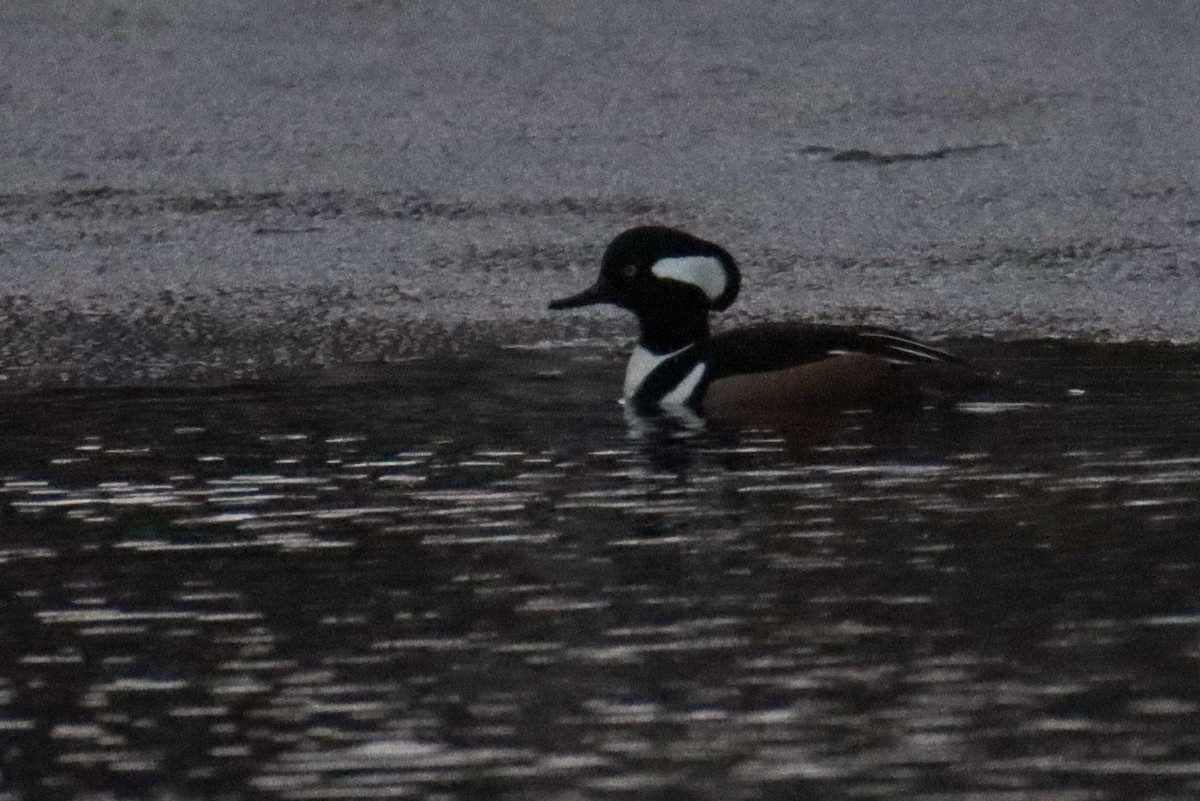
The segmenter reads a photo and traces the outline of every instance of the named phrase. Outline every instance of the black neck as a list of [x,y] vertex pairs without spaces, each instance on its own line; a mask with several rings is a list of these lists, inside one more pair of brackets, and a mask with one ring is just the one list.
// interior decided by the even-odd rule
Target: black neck
[[659,354],[669,353],[707,339],[710,335],[706,309],[697,313],[693,310],[679,313],[643,315],[639,315],[640,333],[640,344],[652,353]]

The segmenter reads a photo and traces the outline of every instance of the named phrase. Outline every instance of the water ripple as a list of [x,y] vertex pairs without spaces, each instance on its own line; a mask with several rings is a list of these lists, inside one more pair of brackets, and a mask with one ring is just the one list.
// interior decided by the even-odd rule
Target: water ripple
[[[932,411],[895,429],[857,415],[832,440],[800,449],[782,433],[629,428],[612,405],[594,399],[620,369],[604,359],[558,364],[563,355],[540,350],[474,366],[496,390],[435,403],[385,383],[202,393],[71,394],[7,402],[0,415],[8,439],[0,458],[0,634],[9,655],[0,671],[0,744],[6,778],[54,797],[152,796],[610,798],[965,797],[1194,798],[1200,721],[1194,681],[1200,658],[1200,436],[1193,430],[1196,381],[1181,370],[1173,393],[1130,394],[1138,358],[1072,374],[1069,361],[1030,363],[1089,391],[1069,402]],[[441,363],[414,367],[419,386],[462,385]],[[546,371],[582,376],[547,398]]]

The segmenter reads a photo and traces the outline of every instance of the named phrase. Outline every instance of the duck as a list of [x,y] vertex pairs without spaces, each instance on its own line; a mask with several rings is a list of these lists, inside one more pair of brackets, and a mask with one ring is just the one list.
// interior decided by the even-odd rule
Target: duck
[[679,229],[655,224],[626,229],[610,242],[602,255],[599,278],[588,288],[548,304],[554,312],[606,303],[633,313],[640,331],[626,369],[622,397],[627,409],[640,415],[685,411],[707,420],[740,421],[775,420],[788,416],[856,409],[909,409],[929,397],[944,398],[977,390],[989,383],[990,374],[950,352],[892,329],[797,322],[769,322],[712,333],[709,316],[728,309],[738,297],[742,278],[736,261],[726,248]]

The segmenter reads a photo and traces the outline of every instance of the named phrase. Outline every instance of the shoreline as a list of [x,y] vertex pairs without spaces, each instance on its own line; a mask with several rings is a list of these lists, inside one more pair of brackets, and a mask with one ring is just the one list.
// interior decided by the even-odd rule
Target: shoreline
[[569,339],[579,329],[620,337],[625,324],[587,313],[566,320],[545,311],[545,302],[590,282],[605,244],[623,228],[652,221],[683,227],[728,246],[747,276],[741,299],[717,324],[788,318],[879,324],[924,336],[1200,343],[1200,139],[1195,136],[1200,58],[1184,11],[1107,3],[1090,15],[1065,0],[1006,10],[987,3],[854,6],[677,3],[604,9],[569,3],[482,9],[452,2],[428,9],[380,1],[294,10],[286,2],[230,2],[216,15],[187,4],[120,2],[57,7],[17,2],[0,11],[0,373],[62,372],[69,383],[103,372],[118,383],[199,364],[237,372],[247,361],[302,367],[331,358],[421,355],[454,348],[452,332],[502,327],[516,337]]

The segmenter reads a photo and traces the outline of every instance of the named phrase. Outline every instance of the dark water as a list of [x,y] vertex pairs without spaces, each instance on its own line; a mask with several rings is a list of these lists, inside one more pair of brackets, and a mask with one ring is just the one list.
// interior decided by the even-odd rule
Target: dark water
[[982,403],[896,421],[853,415],[801,442],[770,431],[710,432],[628,424],[616,403],[622,361],[612,353],[575,348],[518,351],[211,391],[66,392],[0,399],[0,797],[583,799],[1194,799],[1200,792],[1200,447],[1196,353],[1171,349],[1011,346],[988,354],[998,366],[1038,388],[1035,402]]

